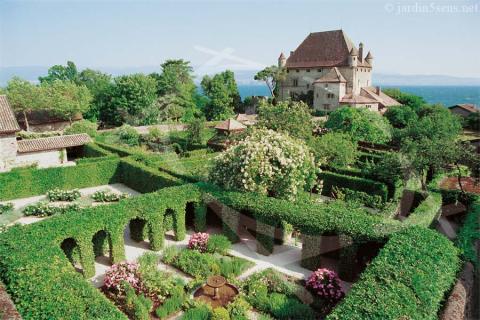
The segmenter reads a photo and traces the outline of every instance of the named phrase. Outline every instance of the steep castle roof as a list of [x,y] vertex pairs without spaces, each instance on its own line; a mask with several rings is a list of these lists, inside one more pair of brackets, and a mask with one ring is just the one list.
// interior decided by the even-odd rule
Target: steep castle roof
[[326,74],[313,82],[316,83],[332,83],[343,82],[347,82],[346,80],[340,72],[337,67],[334,67]]
[[0,95],[0,134],[13,133],[20,131],[20,128],[17,122],[14,114],[5,95]]

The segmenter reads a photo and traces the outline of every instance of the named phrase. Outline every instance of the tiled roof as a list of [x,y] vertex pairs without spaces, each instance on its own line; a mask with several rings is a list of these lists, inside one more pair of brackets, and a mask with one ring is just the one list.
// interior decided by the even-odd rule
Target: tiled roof
[[21,130],[17,122],[13,112],[9,104],[6,96],[4,95],[0,95],[0,133],[13,133]]
[[383,92],[378,88],[374,87],[363,87],[360,94],[367,97],[371,98],[375,100],[384,107],[398,106],[402,104],[400,103]]
[[[342,30],[336,30],[332,31],[310,33],[307,37],[289,57],[286,63],[287,68],[331,67],[336,66],[348,66],[348,60],[351,51],[358,52],[353,43]],[[359,66],[370,66],[367,64],[359,61]]]
[[476,108],[477,107],[473,104],[459,104],[449,107],[449,109],[458,108],[464,109],[465,110],[469,112],[480,112],[480,110]]
[[246,129],[246,126],[236,120],[233,119],[229,119],[215,126],[215,130],[216,129],[227,131],[233,131],[242,130]]
[[314,83],[331,83],[342,82],[346,82],[346,80],[340,72],[337,67],[334,67],[326,74],[320,78],[314,81]]
[[56,136],[44,138],[22,140],[18,141],[18,152],[21,153],[35,152],[40,151],[53,150],[84,145],[92,141],[90,137],[86,134],[76,134],[72,135]]
[[360,95],[358,95],[346,94],[340,101],[340,103],[344,104],[348,103],[355,104],[373,103],[377,103],[378,102],[374,99]]

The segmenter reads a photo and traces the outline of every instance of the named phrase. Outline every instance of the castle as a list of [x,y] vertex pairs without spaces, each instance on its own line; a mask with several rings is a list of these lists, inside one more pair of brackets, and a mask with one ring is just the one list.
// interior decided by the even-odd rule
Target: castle
[[357,49],[353,43],[342,30],[335,30],[322,32],[310,33],[295,51],[291,51],[288,60],[282,52],[278,60],[278,65],[286,69],[286,79],[280,82],[278,95],[280,100],[304,98],[302,100],[309,97],[314,109],[329,112],[343,105],[348,105],[354,107],[362,107],[384,113],[388,107],[401,104],[383,93],[379,87],[372,87],[372,80],[373,56],[369,51],[364,57],[364,47],[361,42]]

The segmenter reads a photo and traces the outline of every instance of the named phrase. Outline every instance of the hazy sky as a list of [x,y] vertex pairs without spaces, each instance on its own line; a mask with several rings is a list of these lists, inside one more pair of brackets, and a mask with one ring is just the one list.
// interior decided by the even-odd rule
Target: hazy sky
[[[480,0],[461,1],[463,0],[417,2],[408,0],[394,1],[292,1],[192,1],[0,1],[0,66],[49,66],[71,60],[82,67],[129,67],[158,65],[168,58],[182,58],[190,60],[195,67],[225,66],[251,68],[276,63],[279,53],[293,51],[309,32],[337,29],[343,29],[356,44],[362,41],[373,54],[376,72],[411,74],[438,74],[480,77]],[[235,56],[238,60],[209,60],[213,58],[212,52],[222,52]]]

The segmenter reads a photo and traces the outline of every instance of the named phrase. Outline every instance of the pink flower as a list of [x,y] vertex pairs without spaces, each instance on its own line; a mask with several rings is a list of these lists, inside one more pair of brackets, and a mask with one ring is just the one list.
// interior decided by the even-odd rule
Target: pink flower
[[107,289],[114,290],[120,292],[122,291],[121,284],[122,281],[125,281],[132,285],[133,288],[138,291],[140,283],[138,271],[138,264],[136,263],[120,262],[122,263],[115,264],[110,267],[105,274],[104,283]]
[[193,250],[197,250],[201,252],[206,252],[208,240],[209,238],[209,234],[205,233],[195,233],[189,238],[188,248]]
[[340,280],[335,272],[331,270],[325,269],[318,269],[312,273],[306,282],[306,287],[310,289],[319,296],[324,299],[333,304],[336,304],[339,300],[343,298],[344,294],[343,290],[341,286]]

